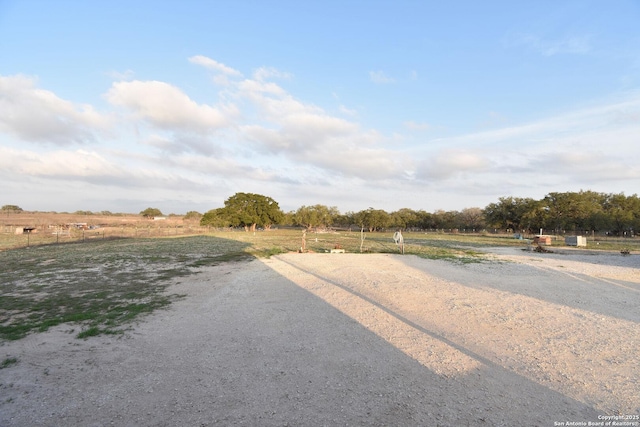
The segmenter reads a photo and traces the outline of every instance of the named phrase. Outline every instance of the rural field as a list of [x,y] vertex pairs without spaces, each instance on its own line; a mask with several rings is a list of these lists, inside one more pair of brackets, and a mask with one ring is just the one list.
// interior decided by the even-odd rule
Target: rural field
[[[337,425],[495,426],[518,425],[550,426],[613,421],[640,425],[640,376],[640,256],[632,243],[601,240],[597,250],[568,248],[556,242],[543,253],[534,252],[528,242],[507,237],[432,233],[405,233],[404,255],[388,233],[332,232],[303,234],[298,230],[276,230],[251,233],[232,231],[188,235],[176,225],[145,236],[137,227],[113,226],[137,230],[126,238],[93,237],[0,251],[0,426],[12,426]],[[629,256],[620,253],[621,246],[632,248]]]

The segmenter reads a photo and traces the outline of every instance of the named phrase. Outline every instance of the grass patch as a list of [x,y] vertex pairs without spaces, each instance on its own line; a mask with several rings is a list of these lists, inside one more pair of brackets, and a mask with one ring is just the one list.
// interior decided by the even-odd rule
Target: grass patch
[[101,331],[101,329],[100,328],[96,326],[93,326],[86,329],[78,333],[76,337],[79,339],[84,339],[86,338],[100,335]]
[[264,248],[256,250],[252,252],[256,257],[265,258],[269,258],[272,256],[277,255],[288,252],[287,250],[281,247],[273,247],[269,248]]
[[249,260],[254,258],[250,253],[242,251],[231,251],[233,252],[224,253],[216,255],[211,255],[203,257],[194,261],[188,262],[187,266],[194,268],[210,266],[215,266],[227,262],[240,262]]
[[443,260],[463,264],[478,263],[486,261],[485,254],[476,251],[451,248],[429,247],[421,246],[418,250],[414,250],[413,253],[421,258],[437,260]]
[[14,357],[6,357],[0,364],[0,369],[8,368],[9,367],[14,365],[18,363],[18,359]]
[[241,242],[209,236],[197,236],[182,238],[172,238],[107,240],[82,244],[56,245],[20,249],[0,252],[0,283],[4,283],[0,291],[0,340],[17,340],[33,332],[42,332],[64,323],[81,324],[85,329],[81,333],[85,338],[94,333],[120,333],[120,329],[140,316],[165,307],[181,296],[169,295],[164,292],[174,279],[192,274],[200,266],[252,259],[252,255],[243,250],[249,245]]

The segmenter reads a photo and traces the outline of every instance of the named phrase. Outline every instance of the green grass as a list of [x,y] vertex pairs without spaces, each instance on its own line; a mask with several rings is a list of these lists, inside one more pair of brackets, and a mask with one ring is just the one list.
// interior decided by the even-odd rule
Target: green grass
[[0,340],[17,340],[33,332],[43,332],[54,326],[67,323],[83,325],[80,338],[90,336],[94,333],[116,333],[139,316],[167,306],[181,296],[164,293],[169,284],[175,279],[193,274],[198,268],[226,262],[253,259],[252,255],[244,251],[247,245],[241,242],[209,236],[197,236],[181,238],[127,239],[35,247],[0,252],[0,281],[3,285],[0,289]]
[[86,338],[100,335],[102,331],[101,330],[98,326],[92,326],[87,329],[84,330],[77,334],[77,339],[82,339]]
[[14,365],[18,363],[18,359],[14,357],[6,357],[0,364],[0,369],[8,368],[9,367]]

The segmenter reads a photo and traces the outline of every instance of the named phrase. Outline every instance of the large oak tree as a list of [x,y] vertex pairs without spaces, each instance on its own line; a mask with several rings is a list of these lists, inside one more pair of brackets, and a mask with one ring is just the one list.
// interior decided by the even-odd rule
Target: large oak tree
[[272,225],[279,223],[283,219],[283,214],[277,202],[273,199],[264,195],[249,193],[236,193],[224,202],[224,207],[208,211],[201,219],[201,225],[221,226],[223,224],[228,226],[243,227],[248,231],[255,231],[257,227],[263,227],[268,230]]

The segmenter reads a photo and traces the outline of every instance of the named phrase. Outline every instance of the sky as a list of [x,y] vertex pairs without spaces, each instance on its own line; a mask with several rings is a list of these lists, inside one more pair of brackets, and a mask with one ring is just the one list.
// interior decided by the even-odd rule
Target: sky
[[273,197],[286,212],[308,205],[336,206],[342,213],[373,208],[390,212],[403,208],[436,212],[486,206],[508,196],[540,199],[551,192],[592,191],[633,195],[640,191],[640,2],[636,0],[586,1],[349,1],[228,0],[134,1],[0,0],[0,205],[14,204],[25,210],[69,212],[80,210],[136,213],[150,206],[168,213],[204,212],[223,206],[225,200],[240,191]]

